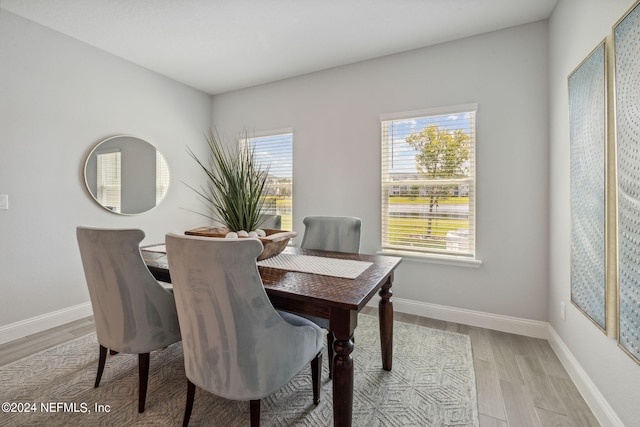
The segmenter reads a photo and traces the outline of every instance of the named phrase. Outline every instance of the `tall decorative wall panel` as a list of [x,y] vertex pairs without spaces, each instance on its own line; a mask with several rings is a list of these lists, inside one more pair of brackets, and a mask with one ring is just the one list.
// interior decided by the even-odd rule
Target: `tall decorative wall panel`
[[618,337],[619,345],[633,358],[640,362],[640,7],[637,3],[614,27],[613,34],[615,77],[615,124],[617,163],[618,259]]
[[607,115],[606,104],[607,94],[605,45],[603,41],[578,67],[568,78],[570,110],[570,150],[571,172],[570,182],[571,196],[571,301],[601,329],[606,331],[606,270],[605,225],[605,172],[607,129]]

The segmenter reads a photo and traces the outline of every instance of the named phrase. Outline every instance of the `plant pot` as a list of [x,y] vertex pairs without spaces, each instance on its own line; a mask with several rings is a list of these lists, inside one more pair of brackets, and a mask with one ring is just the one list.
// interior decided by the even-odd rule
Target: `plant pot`
[[[286,231],[275,229],[262,229],[266,232],[266,237],[257,237],[263,244],[263,252],[258,256],[257,260],[263,260],[277,255],[285,249],[290,239],[297,236],[297,232],[293,231]],[[229,231],[229,229],[225,227],[202,227],[185,231],[185,235],[192,235],[206,237],[213,237],[224,238]]]

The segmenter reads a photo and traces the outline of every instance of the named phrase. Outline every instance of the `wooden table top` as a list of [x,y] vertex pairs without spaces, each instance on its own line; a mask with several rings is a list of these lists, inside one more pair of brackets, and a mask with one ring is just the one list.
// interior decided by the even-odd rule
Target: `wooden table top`
[[[341,253],[301,249],[296,247],[287,247],[282,253],[306,255],[349,260],[364,261],[372,263],[364,272],[354,279],[341,278],[309,273],[291,271],[259,266],[259,271],[266,290],[270,298],[279,302],[279,307],[296,311],[296,305],[300,304],[306,307],[304,312],[322,317],[325,317],[331,308],[339,308],[360,311],[389,278],[402,259],[399,257]],[[142,252],[144,260],[154,275],[160,280],[170,281],[167,259],[165,253],[145,251],[143,247]]]

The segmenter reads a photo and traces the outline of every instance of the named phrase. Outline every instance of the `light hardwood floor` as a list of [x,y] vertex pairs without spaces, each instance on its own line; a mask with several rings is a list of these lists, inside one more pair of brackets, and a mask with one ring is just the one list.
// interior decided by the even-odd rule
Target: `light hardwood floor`
[[[393,320],[469,335],[471,339],[476,381],[480,427],[525,427],[532,426],[549,427],[555,426],[578,427],[599,426],[599,424],[546,340],[532,338],[396,312]],[[94,331],[93,317],[89,317],[8,343],[0,345],[0,367],[29,355]],[[377,310],[367,306],[362,312],[377,315]]]

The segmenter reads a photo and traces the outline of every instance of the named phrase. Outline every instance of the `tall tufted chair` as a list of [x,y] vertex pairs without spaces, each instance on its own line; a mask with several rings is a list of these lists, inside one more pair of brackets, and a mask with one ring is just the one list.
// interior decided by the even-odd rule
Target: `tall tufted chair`
[[138,412],[144,412],[148,379],[150,352],[165,347],[181,339],[174,297],[169,285],[157,282],[147,268],[141,255],[139,246],[145,235],[143,231],[136,229],[106,229],[83,227],[77,227],[77,239],[94,315],[97,337],[99,344],[99,363],[95,384],[95,388],[99,385],[104,368],[108,349],[113,353],[139,354],[139,389]]
[[186,375],[188,380],[187,399],[183,424],[188,426],[196,386],[219,396],[233,400],[250,400],[251,426],[260,426],[260,400],[281,388],[310,363],[313,381],[314,403],[319,402],[322,338],[322,330],[311,321],[289,313],[278,311],[273,307],[266,293],[255,261],[264,248],[258,239],[248,238],[236,239],[214,238],[168,234],[166,238],[167,255],[173,283],[182,336]]
[[[300,247],[306,249],[311,249],[335,252],[352,253],[358,253],[360,245],[361,223],[361,219],[356,217],[334,216],[308,216],[303,219],[305,227],[303,238]],[[329,329],[329,320],[313,316],[304,316],[328,331],[327,337],[327,341],[329,372],[329,378],[332,378],[333,345],[334,337],[333,333]]]

